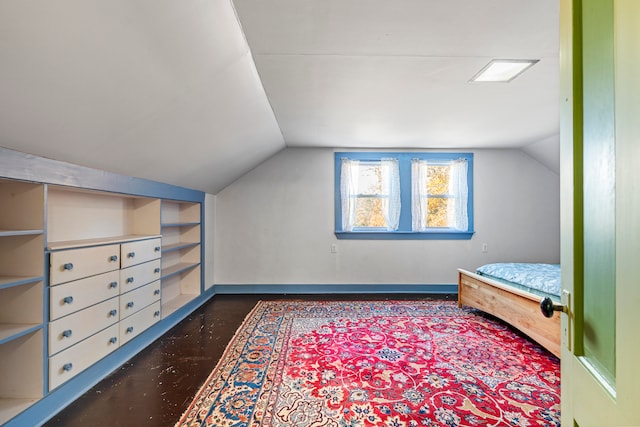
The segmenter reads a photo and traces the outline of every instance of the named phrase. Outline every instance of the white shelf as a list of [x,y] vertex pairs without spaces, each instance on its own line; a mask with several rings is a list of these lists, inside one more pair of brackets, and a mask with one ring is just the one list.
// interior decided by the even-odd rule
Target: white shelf
[[[14,286],[8,286],[0,288],[0,346],[8,342],[35,331],[41,327],[43,323],[43,312],[42,308],[43,300],[43,280],[36,280],[36,281]],[[0,367],[3,361],[0,358]]]
[[161,227],[188,227],[200,225],[200,222],[177,222],[175,223],[165,223],[161,224]]
[[174,227],[197,225],[200,223],[200,206],[198,203],[163,200],[161,206],[161,225],[165,227],[171,226]]
[[5,398],[0,398],[0,423],[1,423],[12,418],[16,415],[23,411],[33,404],[39,400],[39,398],[23,398],[19,399]]
[[61,249],[72,246],[85,246],[109,239],[121,241],[123,237],[132,236],[135,240],[141,236],[156,236],[160,234],[160,199],[137,197],[122,194],[97,191],[86,191],[75,188],[63,188],[55,186],[49,186],[47,196],[47,232],[48,240],[57,248]]
[[43,396],[43,330],[42,326],[37,326],[31,333],[23,333],[11,340],[0,345],[0,387],[0,426]]
[[17,338],[33,331],[41,327],[41,324],[14,324],[0,323],[0,345],[12,339]]
[[4,423],[30,406],[43,396],[43,374],[44,334],[43,319],[44,287],[44,227],[45,185],[37,183],[0,179],[0,425]]
[[201,243],[199,242],[182,242],[178,243],[165,245],[162,246],[162,252],[165,253],[193,247],[197,246]]
[[197,294],[187,294],[183,293],[167,301],[162,300],[162,317],[165,318],[182,307],[189,302],[194,299],[199,295]]
[[166,278],[190,269],[197,267],[200,263],[180,263],[167,267],[162,267],[162,279]]
[[0,276],[0,289],[9,287],[22,285],[26,284],[33,283],[43,280],[43,276]]
[[0,229],[0,237],[13,236],[32,235],[36,235],[43,234],[44,231],[39,229],[25,230],[12,230]]

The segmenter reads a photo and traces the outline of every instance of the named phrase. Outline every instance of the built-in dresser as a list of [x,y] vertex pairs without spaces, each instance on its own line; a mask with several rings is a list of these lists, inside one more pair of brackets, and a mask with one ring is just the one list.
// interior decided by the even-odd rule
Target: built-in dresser
[[[0,149],[0,166],[5,177],[0,178],[0,425],[36,425],[44,421],[181,320],[212,295],[212,289],[205,290],[203,283],[202,206],[205,194],[196,191],[97,171]],[[57,165],[66,168],[67,175],[61,177],[52,172]],[[94,188],[78,185],[85,180]],[[39,165],[43,166],[42,172],[32,172]]]

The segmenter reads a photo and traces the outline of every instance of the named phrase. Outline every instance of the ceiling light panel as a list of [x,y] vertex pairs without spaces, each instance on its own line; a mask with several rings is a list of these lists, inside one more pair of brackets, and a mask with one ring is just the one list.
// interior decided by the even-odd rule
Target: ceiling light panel
[[509,82],[539,61],[540,60],[497,60],[497,59],[490,62],[471,79],[472,82]]

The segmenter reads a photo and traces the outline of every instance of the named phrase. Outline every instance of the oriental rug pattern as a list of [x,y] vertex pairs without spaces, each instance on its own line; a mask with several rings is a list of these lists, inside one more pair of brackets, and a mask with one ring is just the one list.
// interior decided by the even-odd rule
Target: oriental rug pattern
[[176,426],[323,427],[387,426],[392,427],[435,426],[560,426],[560,375],[558,359],[537,345],[523,338],[503,324],[466,309],[458,309],[454,302],[438,301],[316,302],[275,301],[258,303],[230,343],[224,355]]

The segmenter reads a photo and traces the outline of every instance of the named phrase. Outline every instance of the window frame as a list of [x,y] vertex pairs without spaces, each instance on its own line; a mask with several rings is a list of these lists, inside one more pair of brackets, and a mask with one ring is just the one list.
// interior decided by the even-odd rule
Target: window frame
[[[470,240],[474,234],[473,195],[473,153],[463,152],[378,152],[363,151],[359,152],[334,152],[334,197],[335,235],[339,239],[388,240]],[[342,206],[340,190],[341,168],[341,161],[344,158],[362,161],[378,162],[385,158],[397,158],[400,171],[400,192],[401,204],[400,219],[398,229],[392,231],[382,228],[358,228],[351,231],[342,231]],[[424,231],[412,231],[411,202],[411,159],[419,159],[434,162],[449,162],[462,158],[467,160],[467,174],[468,196],[467,204],[468,222],[468,230],[458,230],[451,228],[431,228]]]

